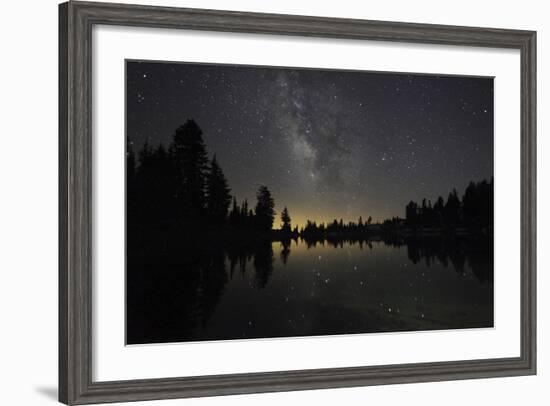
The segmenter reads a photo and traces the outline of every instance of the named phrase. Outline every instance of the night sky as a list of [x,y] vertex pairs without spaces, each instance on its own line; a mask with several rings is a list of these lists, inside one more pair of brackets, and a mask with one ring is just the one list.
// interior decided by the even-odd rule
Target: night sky
[[144,143],[168,145],[176,128],[192,117],[202,129],[209,156],[215,154],[239,203],[246,197],[253,207],[258,186],[264,183],[273,192],[277,214],[287,205],[294,224],[303,225],[307,218],[320,222],[343,218],[345,222],[371,216],[376,221],[395,216],[405,217],[405,206],[410,200],[421,201],[424,197],[434,202],[439,195],[447,196],[454,186],[462,196],[467,183],[493,177],[493,79],[489,78],[287,68],[271,68],[246,66],[127,61],[127,134],[137,152]]

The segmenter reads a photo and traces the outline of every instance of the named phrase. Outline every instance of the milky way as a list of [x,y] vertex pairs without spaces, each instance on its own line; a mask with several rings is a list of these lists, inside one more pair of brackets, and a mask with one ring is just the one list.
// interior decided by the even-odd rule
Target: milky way
[[489,78],[287,68],[276,68],[175,63],[127,62],[127,135],[138,150],[144,142],[168,144],[175,128],[189,118],[195,119],[204,132],[204,140],[211,155],[215,153],[228,179],[233,194],[240,200],[254,201],[255,190],[262,183],[272,189],[278,212],[286,205],[296,223],[303,224],[306,218],[324,222],[336,218],[346,221],[371,216],[375,220],[404,215],[404,207],[409,200],[435,199],[440,195],[446,196],[454,186],[461,194],[468,182],[491,178],[493,174],[493,79]]

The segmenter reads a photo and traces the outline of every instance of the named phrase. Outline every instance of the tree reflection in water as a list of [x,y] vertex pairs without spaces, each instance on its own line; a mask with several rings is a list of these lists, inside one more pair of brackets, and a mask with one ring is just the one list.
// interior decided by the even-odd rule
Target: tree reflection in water
[[[220,300],[229,287],[228,282],[237,276],[243,279],[250,273],[250,286],[260,294],[265,294],[274,272],[291,264],[293,260],[292,251],[295,247],[299,249],[314,250],[319,247],[340,250],[355,246],[362,250],[376,250],[380,246],[405,250],[411,265],[429,268],[436,265],[453,269],[461,277],[471,272],[480,284],[493,284],[493,250],[492,239],[450,238],[390,239],[376,241],[361,239],[287,239],[277,242],[266,240],[244,242],[211,241],[207,244],[191,241],[177,249],[150,249],[135,257],[128,257],[128,265],[133,271],[127,274],[127,344],[187,341],[194,340],[240,338],[229,331],[226,336],[209,337],[201,335],[220,306]],[[269,337],[270,332],[255,331],[254,337]],[[278,251],[280,265],[275,266],[274,246]],[[334,326],[326,325],[327,334],[334,333]],[[265,314],[265,318],[277,318],[279,314]],[[166,256],[164,252],[178,252],[178,255]],[[271,295],[284,295],[286,292],[270,292]],[[222,320],[227,325],[231,325],[232,320]],[[286,332],[282,331],[274,336],[284,336]],[[338,314],[338,318],[345,318],[346,314]],[[358,332],[349,327],[344,333],[349,331]],[[338,320],[339,326],[344,320]],[[289,286],[294,286],[290,279]],[[380,330],[374,326],[373,331]],[[289,278],[298,277],[292,274]]]

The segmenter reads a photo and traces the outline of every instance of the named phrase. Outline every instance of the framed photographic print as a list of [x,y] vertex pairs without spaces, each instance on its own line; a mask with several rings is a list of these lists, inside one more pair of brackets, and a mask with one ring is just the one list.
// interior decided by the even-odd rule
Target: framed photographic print
[[535,297],[535,32],[526,31],[78,2],[60,4],[60,380],[60,402],[71,404],[110,402],[535,374],[536,368]]

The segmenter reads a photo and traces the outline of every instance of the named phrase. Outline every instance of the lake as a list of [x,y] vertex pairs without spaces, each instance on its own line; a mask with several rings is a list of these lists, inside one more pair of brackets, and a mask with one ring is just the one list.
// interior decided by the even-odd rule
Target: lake
[[127,278],[127,344],[278,337],[492,327],[493,323],[493,266],[492,241],[488,239],[456,238],[429,238],[420,240],[345,242],[323,241],[309,242],[299,239],[282,242],[264,241],[245,248],[229,244],[213,247],[203,251],[187,250],[180,261],[163,261],[129,260]]

